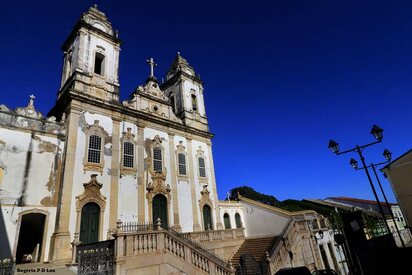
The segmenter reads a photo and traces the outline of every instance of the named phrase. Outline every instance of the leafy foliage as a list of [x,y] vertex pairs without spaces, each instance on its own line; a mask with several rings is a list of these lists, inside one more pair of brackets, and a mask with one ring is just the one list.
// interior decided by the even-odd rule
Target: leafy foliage
[[272,206],[278,206],[279,202],[274,196],[270,195],[263,194],[254,190],[252,187],[246,186],[239,186],[241,187],[237,187],[230,190],[230,199],[235,200],[238,198],[238,194],[239,194],[244,197]]

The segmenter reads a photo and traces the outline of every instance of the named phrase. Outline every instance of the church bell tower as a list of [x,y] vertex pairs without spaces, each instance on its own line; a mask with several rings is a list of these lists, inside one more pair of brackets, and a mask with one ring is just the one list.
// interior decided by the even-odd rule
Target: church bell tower
[[164,90],[166,95],[169,99],[175,113],[187,126],[204,131],[209,131],[205,108],[203,93],[204,93],[203,86],[203,82],[186,60],[182,57],[180,53],[178,52],[168,71],[165,83],[162,84],[162,90]]
[[121,42],[118,38],[117,31],[114,31],[105,14],[97,9],[97,5],[95,5],[82,15],[69,36],[62,46],[64,53],[64,60],[61,83],[60,89],[58,93],[58,99],[68,93],[80,93],[88,97],[99,99],[103,101],[119,101],[119,78],[118,74],[119,62],[119,55]]

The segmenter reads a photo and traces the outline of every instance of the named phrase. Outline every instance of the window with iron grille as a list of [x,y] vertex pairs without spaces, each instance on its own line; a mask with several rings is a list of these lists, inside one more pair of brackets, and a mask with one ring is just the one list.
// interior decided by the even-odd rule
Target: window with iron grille
[[205,161],[203,157],[199,157],[198,159],[199,169],[199,173],[200,177],[206,177]]
[[153,151],[153,165],[154,171],[161,173],[162,171],[162,152],[160,148],[154,148]]
[[133,168],[134,166],[134,147],[133,143],[129,142],[124,142],[123,147],[123,154],[124,152],[123,159],[123,165],[124,167]]
[[96,135],[91,135],[89,138],[88,157],[88,162],[93,163],[100,163],[101,153],[101,137],[100,137]]
[[179,175],[186,175],[186,163],[185,154],[181,153],[179,153],[178,156],[178,164],[179,168],[178,166]]

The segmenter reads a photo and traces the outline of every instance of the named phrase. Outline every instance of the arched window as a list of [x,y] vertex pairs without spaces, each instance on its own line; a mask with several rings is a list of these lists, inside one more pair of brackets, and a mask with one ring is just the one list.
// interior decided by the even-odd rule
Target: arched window
[[179,165],[178,169],[179,175],[186,175],[186,157],[184,153],[179,153],[178,156],[178,167]]
[[153,168],[155,172],[162,173],[162,152],[161,148],[157,147],[153,148]]
[[206,178],[206,174],[205,161],[203,157],[199,157],[198,160],[199,172],[199,176],[204,178],[205,176]]
[[124,142],[123,147],[123,155],[124,153],[123,160],[123,165],[124,167],[133,168],[134,166],[134,147],[133,143],[129,142]]
[[197,111],[198,107],[197,109],[197,102],[196,95],[192,94],[191,96],[192,102],[192,107],[193,111]]
[[225,213],[223,217],[224,219],[225,230],[226,229],[231,229],[231,227],[230,218],[228,213]]
[[100,136],[96,135],[92,135],[89,137],[88,156],[88,162],[91,163],[100,163],[101,159],[100,160],[101,154],[102,140]]
[[174,111],[176,111],[175,100],[174,92],[173,94],[172,92],[169,96],[169,99],[172,107]]
[[213,225],[212,218],[211,207],[208,205],[204,205],[203,208],[203,216],[204,230],[213,230]]
[[105,56],[101,53],[97,52],[95,55],[94,72],[95,73],[101,75],[105,74],[104,73],[104,60]]
[[239,213],[236,213],[235,216],[236,228],[240,228],[242,227],[242,223],[241,218]]

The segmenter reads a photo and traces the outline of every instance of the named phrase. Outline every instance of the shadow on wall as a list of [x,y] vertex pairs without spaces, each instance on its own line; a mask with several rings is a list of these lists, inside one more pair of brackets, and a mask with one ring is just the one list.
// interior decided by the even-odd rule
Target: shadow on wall
[[0,260],[7,258],[11,258],[11,251],[9,242],[6,231],[2,208],[1,203],[0,206]]

